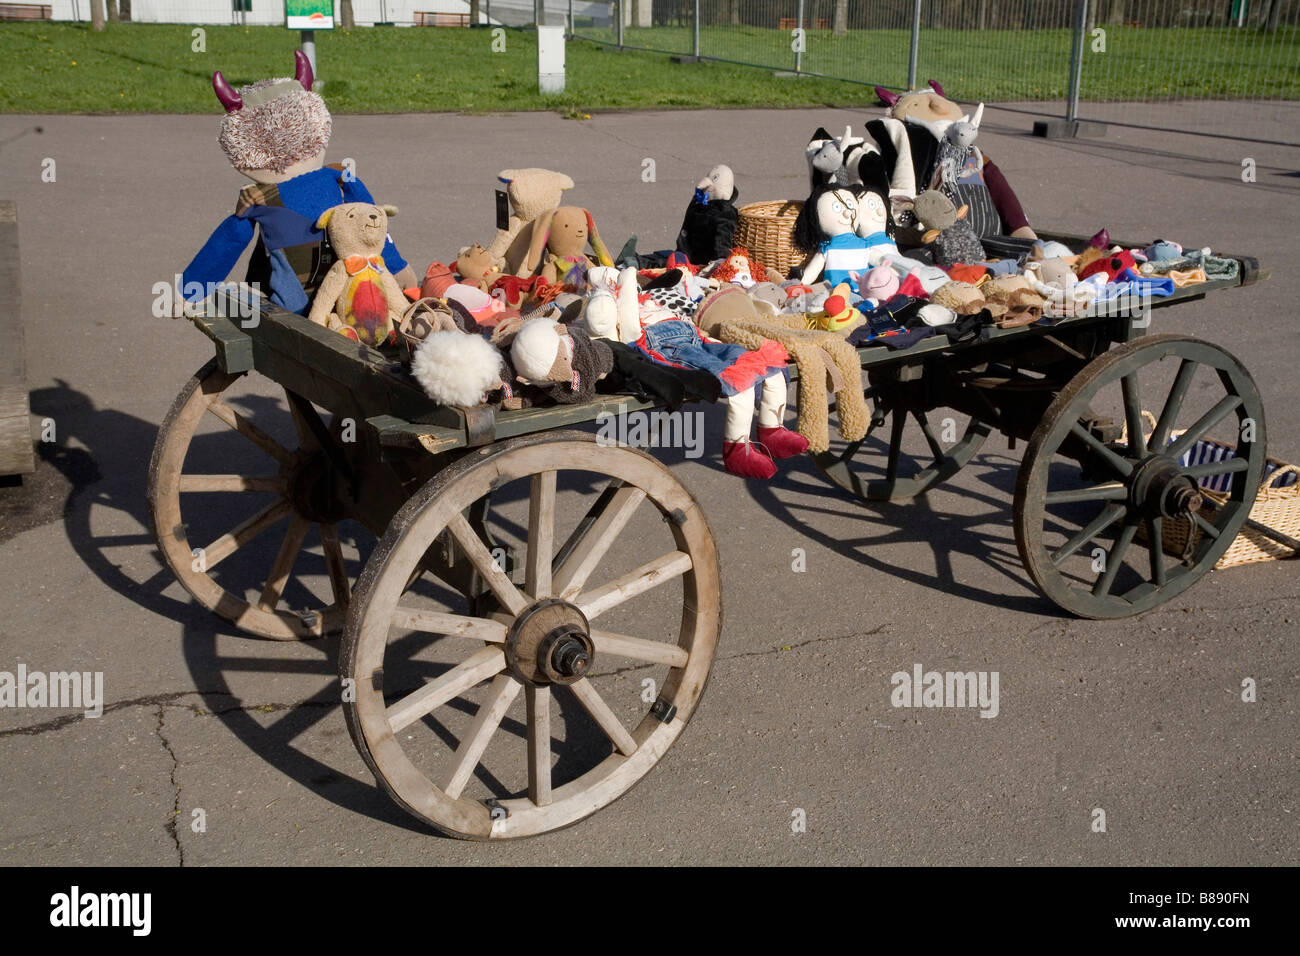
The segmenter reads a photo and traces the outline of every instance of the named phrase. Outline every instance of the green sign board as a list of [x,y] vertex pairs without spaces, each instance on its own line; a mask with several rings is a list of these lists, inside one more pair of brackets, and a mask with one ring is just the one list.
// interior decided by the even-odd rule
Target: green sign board
[[334,24],[333,15],[333,0],[285,0],[286,25],[289,29],[308,30],[319,30],[332,29]]

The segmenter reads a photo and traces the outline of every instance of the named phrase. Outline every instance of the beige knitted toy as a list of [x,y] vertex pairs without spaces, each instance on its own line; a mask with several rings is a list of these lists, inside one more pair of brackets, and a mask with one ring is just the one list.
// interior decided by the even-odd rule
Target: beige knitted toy
[[563,192],[574,187],[573,180],[565,174],[539,168],[502,170],[498,175],[499,181],[504,185],[511,209],[506,228],[500,229],[486,249],[504,273],[525,276],[531,272],[523,268],[532,236],[532,223],[543,214],[560,206]]

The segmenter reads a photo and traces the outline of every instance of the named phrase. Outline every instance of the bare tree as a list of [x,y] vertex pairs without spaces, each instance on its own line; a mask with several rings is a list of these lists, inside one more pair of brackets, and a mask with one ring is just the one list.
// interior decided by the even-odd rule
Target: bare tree
[[835,0],[834,15],[833,32],[835,36],[843,37],[847,35],[848,29],[848,4],[847,0]]
[[116,0],[105,0],[107,16],[107,22],[118,22],[119,18],[117,4]]
[[[470,21],[471,25],[477,25],[480,18],[480,0],[470,0]],[[350,0],[347,0],[349,7],[350,5]]]
[[132,18],[131,4],[131,0],[118,0],[119,15],[119,19],[124,22],[130,22]]
[[1122,25],[1125,20],[1125,5],[1124,0],[1111,0],[1107,22],[1113,25]]
[[104,0],[90,0],[90,4],[92,29],[97,32],[102,32],[105,28],[105,17]]
[[341,27],[345,30],[353,30],[355,27],[355,21],[352,0],[340,0],[340,13]]

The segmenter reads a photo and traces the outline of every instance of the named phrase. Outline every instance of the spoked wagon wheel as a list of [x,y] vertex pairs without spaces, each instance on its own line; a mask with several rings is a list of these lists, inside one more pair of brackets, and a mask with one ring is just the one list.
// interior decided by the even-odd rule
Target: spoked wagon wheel
[[[719,568],[713,537],[696,501],[663,465],[636,449],[599,446],[591,435],[564,431],[535,433],[470,453],[432,479],[397,514],[359,579],[341,648],[340,671],[356,700],[343,699],[353,740],[378,781],[403,807],[449,835],[473,840],[537,835],[574,823],[616,799],[651,770],[682,731],[701,695],[712,662],[721,619]],[[468,600],[433,581],[430,553],[452,566],[467,561],[485,585],[485,596]],[[521,587],[511,580],[503,553],[488,548],[514,539],[522,570]],[[490,493],[492,505],[480,531],[472,527],[465,511]]]
[[[213,360],[198,371],[181,391],[160,427],[149,470],[148,498],[156,536],[162,555],[183,586],[203,605],[248,632],[276,640],[303,640],[338,631],[343,625],[351,584],[336,523],[344,516],[330,500],[329,473],[315,430],[324,429],[309,403],[290,397],[297,447],[278,439],[227,403],[228,389],[243,376],[224,373]],[[225,423],[227,436],[238,435],[242,446],[232,460],[256,462],[248,465],[219,464],[253,473],[185,472],[196,430],[209,419]],[[312,525],[316,523],[332,601],[295,588],[295,571]],[[282,522],[288,522],[274,559],[255,568],[230,565],[253,560],[248,554],[232,557]],[[214,510],[214,499],[235,496],[248,503],[222,527],[197,530]],[[242,595],[229,589],[240,578],[252,591]],[[312,601],[295,610],[287,606],[293,597]]]
[[[1147,337],[1118,347],[1089,363],[1055,398],[1029,442],[1019,474],[1014,507],[1016,539],[1022,559],[1036,585],[1062,608],[1085,618],[1119,618],[1146,611],[1179,594],[1208,572],[1230,545],[1251,509],[1266,459],[1263,408],[1253,380],[1235,358],[1212,343],[1171,335]],[[1210,505],[1199,484],[1212,476],[1231,476],[1227,503]],[[1238,448],[1234,457],[1200,462],[1196,444],[1205,438]],[[1144,399],[1158,404],[1163,398],[1154,426],[1143,422]],[[1180,550],[1169,546],[1176,533],[1193,544]]]
[[952,477],[974,457],[990,433],[990,427],[976,419],[966,418],[948,409],[923,410],[909,406],[905,385],[873,385],[864,392],[873,416],[866,435],[857,442],[833,442],[829,451],[812,456],[816,465],[831,481],[862,499],[874,501],[906,500],[923,493]]

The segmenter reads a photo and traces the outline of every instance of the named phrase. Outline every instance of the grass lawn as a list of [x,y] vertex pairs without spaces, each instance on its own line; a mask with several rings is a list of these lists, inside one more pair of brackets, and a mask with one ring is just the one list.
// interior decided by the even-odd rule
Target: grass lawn
[[[841,39],[825,31],[809,32],[802,69],[859,80],[777,79],[769,70],[717,62],[677,66],[660,52],[620,51],[594,42],[574,41],[567,48],[568,92],[549,98],[536,93],[535,32],[506,30],[504,52],[494,52],[489,30],[372,28],[318,33],[318,60],[330,110],[341,112],[463,111],[474,112],[551,109],[573,116],[594,110],[668,107],[866,105],[876,98],[865,82],[899,87],[907,80],[908,34],[904,31],[856,31]],[[212,112],[215,102],[208,79],[219,68],[235,86],[290,69],[298,34],[279,27],[206,26],[202,53],[188,25],[114,24],[98,35],[81,23],[7,23],[0,26],[0,112]],[[1288,29],[1265,35],[1253,30],[1211,29],[1161,30],[1111,27],[1104,52],[1085,53],[1084,99],[1147,99],[1185,96],[1300,98],[1300,32]],[[1063,99],[1069,58],[1069,31],[930,31],[921,36],[920,76],[939,78],[951,94],[966,100]],[[791,70],[794,59],[787,33],[750,27],[716,27],[701,31],[701,51],[705,55]],[[627,29],[626,44],[687,52],[692,41],[689,28]],[[611,39],[611,31],[590,31],[598,39]]]

